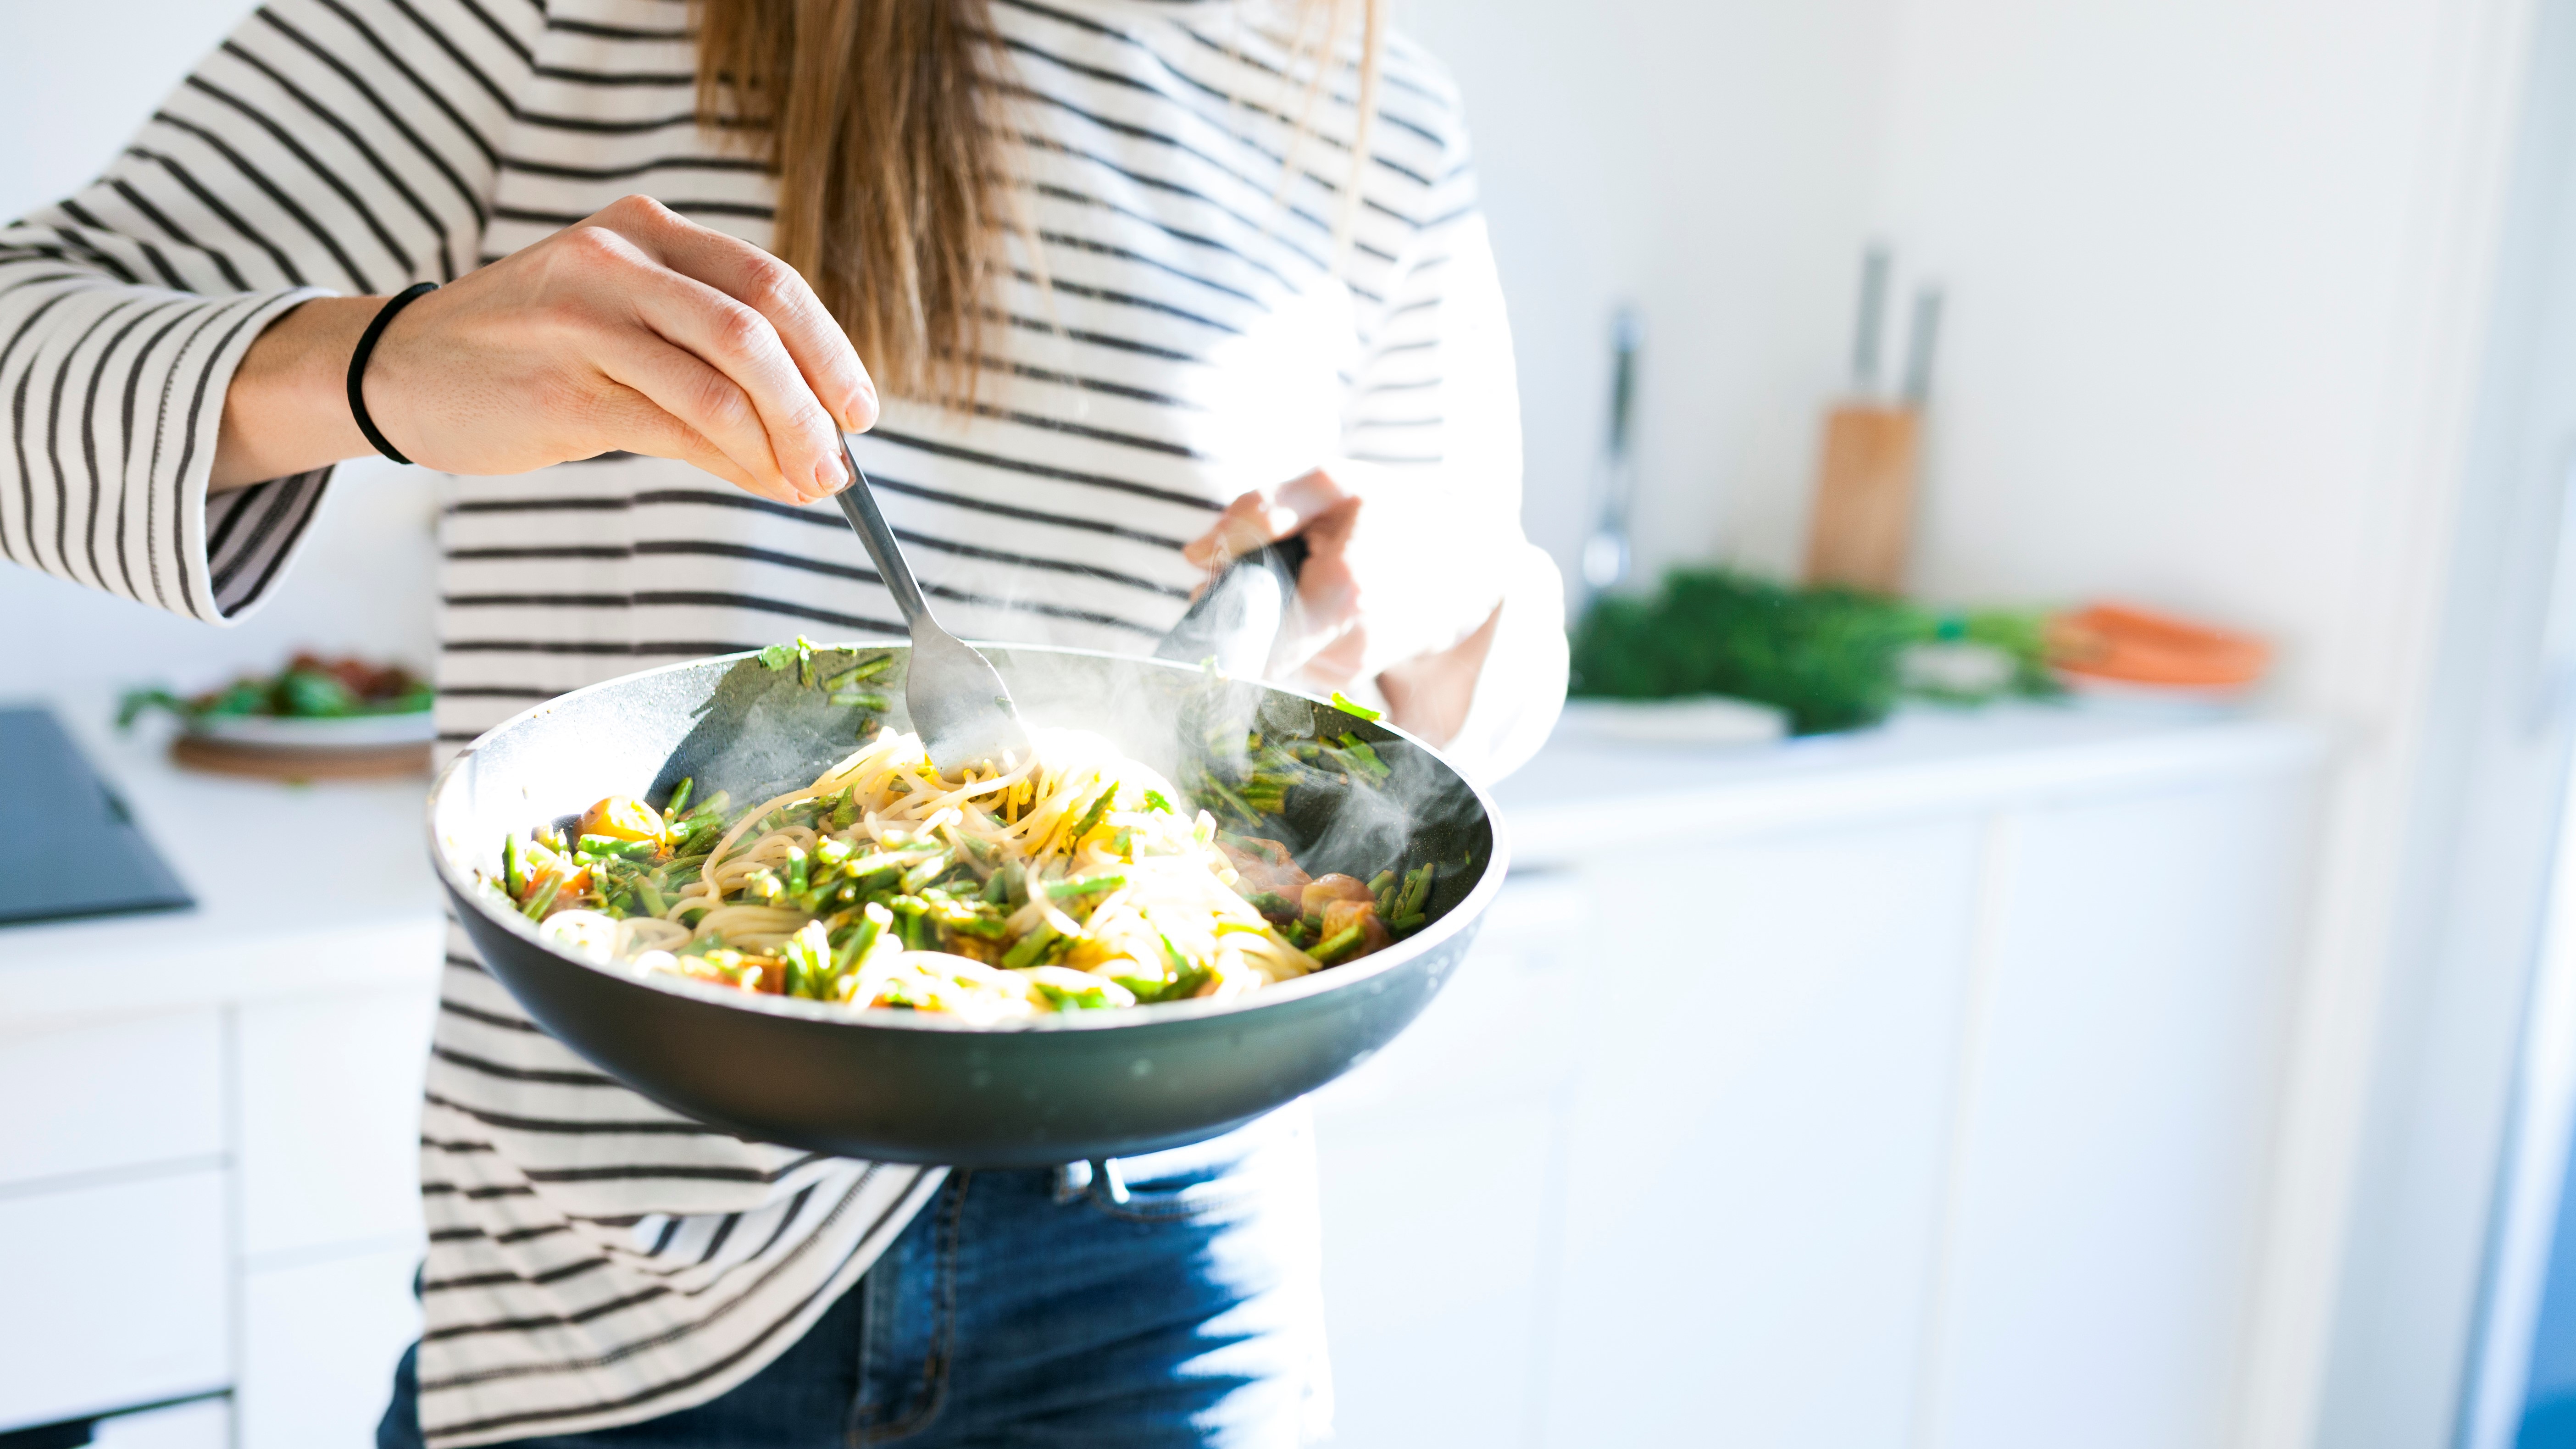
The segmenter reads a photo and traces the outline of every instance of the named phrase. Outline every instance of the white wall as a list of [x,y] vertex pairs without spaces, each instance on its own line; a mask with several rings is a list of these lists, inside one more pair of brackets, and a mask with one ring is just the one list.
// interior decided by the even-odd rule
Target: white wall
[[[2445,1443],[2474,1277],[2475,1214],[2495,1121],[2444,1118],[2456,1145],[2478,1144],[2465,1171],[2471,1228],[2403,1293],[2356,1292],[2387,1260],[2436,1246],[2374,1229],[2348,1240],[2364,1145],[2433,1107],[2408,1077],[2426,1029],[2412,945],[2393,934],[2398,902],[2428,889],[2399,853],[2424,823],[2415,783],[2447,745],[2426,735],[2452,525],[2465,487],[2525,7],[2513,0],[2150,0],[1898,0],[1878,182],[1879,220],[1953,292],[1916,580],[1938,597],[2130,596],[2257,628],[2283,646],[2274,704],[2336,721],[2348,739],[2276,1155],[2280,1164],[2262,1311],[2244,1361],[2243,1442],[2414,1445]],[[2397,1313],[2421,1328],[2400,1354],[2354,1352],[2353,1316]]]
[[1519,359],[1527,459],[1526,526],[1568,573],[1594,514],[1587,499],[1606,426],[1611,314],[1623,299],[1639,306],[1647,331],[1638,419],[1643,496],[1635,530],[1643,570],[1723,551],[1782,568],[1796,555],[1819,403],[1844,381],[1861,246],[1872,221],[1873,160],[1880,145],[1890,0],[1456,0],[1398,0],[1396,23],[1450,65],[1463,85]]
[[[266,607],[237,629],[216,630],[0,563],[0,698],[94,690],[154,681],[192,690],[219,682],[235,671],[272,668],[297,647],[355,651],[425,667],[431,662],[432,549],[430,492],[422,479],[373,462],[344,466],[303,560]],[[251,7],[236,0],[0,0],[0,212],[10,218],[75,189],[94,176],[177,81]]]
[[[2283,1122],[2264,1308],[2245,1362],[2244,1442],[2288,1446],[2312,1441],[2344,1267],[2408,1244],[2344,1239],[2370,1096],[2402,1120],[2420,1023],[2403,1004],[2383,1015],[2422,756],[2453,515],[2461,493],[2528,0],[1895,0],[1809,5],[1603,0],[1582,9],[1514,0],[1411,0],[1399,16],[1454,65],[1465,88],[1521,355],[1534,533],[1566,557],[1587,516],[1570,495],[1600,436],[1603,319],[1614,296],[1637,297],[1651,332],[1642,438],[1647,562],[1715,554],[1786,567],[1802,534],[1816,414],[1840,379],[1855,254],[1873,233],[1896,245],[1904,272],[1948,287],[1914,580],[1932,598],[2035,602],[2119,596],[2256,628],[2282,646],[2273,706],[2336,721],[2347,742]],[[2395,1361],[2348,1355],[2332,1378],[2342,1426],[2377,1416],[2376,1443],[2437,1443],[2456,1346]]]

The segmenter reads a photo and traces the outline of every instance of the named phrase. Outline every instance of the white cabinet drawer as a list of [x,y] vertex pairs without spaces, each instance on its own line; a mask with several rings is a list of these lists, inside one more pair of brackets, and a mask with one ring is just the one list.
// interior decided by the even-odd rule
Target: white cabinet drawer
[[419,1245],[406,1246],[249,1273],[243,1280],[241,1377],[235,1393],[241,1449],[305,1449],[309,1446],[370,1444],[388,1399],[396,1362],[421,1330],[420,1310],[410,1290],[421,1256]]
[[255,1260],[266,1253],[418,1238],[421,1231],[417,1188],[420,1098],[436,997],[428,990],[407,990],[282,1001],[242,1007],[238,1014],[241,1120],[238,1166],[242,1175],[243,1251]]
[[14,1107],[0,1116],[0,1185],[159,1162],[212,1157],[222,1151],[222,1031],[219,1013],[210,1010],[154,1016],[0,1039],[0,1100]]
[[230,1373],[224,1173],[211,1171],[0,1199],[0,1405],[0,1430],[113,1410],[226,1387]]

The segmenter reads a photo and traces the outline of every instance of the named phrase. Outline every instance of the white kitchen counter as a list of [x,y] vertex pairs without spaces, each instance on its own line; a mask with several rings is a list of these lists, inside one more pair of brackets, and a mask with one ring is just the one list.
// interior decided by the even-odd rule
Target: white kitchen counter
[[154,723],[122,736],[107,726],[108,700],[47,700],[92,762],[117,788],[144,832],[198,901],[195,909],[0,928],[0,1033],[92,1015],[264,999],[319,990],[433,983],[442,931],[439,895],[429,863],[422,808],[426,779],[298,786],[180,771],[166,757],[167,725]]
[[2201,710],[2075,702],[2013,703],[1972,710],[1911,706],[1878,729],[1765,744],[1707,748],[1619,741],[1585,733],[1571,720],[1533,761],[1493,791],[1504,812],[1515,866],[1556,867],[1600,852],[1684,839],[1703,841],[1772,829],[1953,810],[1970,805],[2040,801],[2071,790],[2098,791],[2317,764],[2327,753],[2328,735],[2316,726]]
[[[50,702],[199,902],[194,910],[0,929],[0,1032],[87,1015],[434,980],[441,936],[440,904],[422,823],[423,780],[293,786],[183,772],[165,757],[166,726],[121,735],[106,726],[109,702],[94,698]],[[2040,799],[2054,792],[2271,768],[2321,758],[2326,740],[2313,726],[2251,719],[2144,713],[2091,706],[2010,705],[1975,712],[1911,709],[1880,730],[1767,745],[1706,748],[1614,742],[1566,731],[1497,790],[1517,867],[1561,866],[1606,849],[1956,808],[1967,802]]]

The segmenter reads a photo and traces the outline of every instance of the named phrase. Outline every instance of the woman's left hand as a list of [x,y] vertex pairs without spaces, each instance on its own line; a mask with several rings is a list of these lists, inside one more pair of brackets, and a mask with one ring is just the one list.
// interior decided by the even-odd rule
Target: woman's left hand
[[[1185,558],[1212,572],[1244,552],[1301,533],[1311,549],[1300,576],[1298,604],[1273,663],[1281,677],[1320,691],[1347,688],[1358,680],[1377,680],[1396,709],[1397,722],[1435,738],[1446,738],[1462,714],[1504,593],[1503,551],[1490,521],[1462,513],[1444,491],[1389,470],[1345,462],[1315,469],[1278,487],[1245,493],[1233,501],[1210,530],[1185,548]],[[1428,691],[1407,685],[1431,679]]]

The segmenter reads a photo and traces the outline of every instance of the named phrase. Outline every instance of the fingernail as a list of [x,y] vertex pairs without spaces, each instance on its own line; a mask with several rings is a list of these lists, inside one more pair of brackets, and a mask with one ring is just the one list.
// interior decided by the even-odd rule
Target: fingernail
[[815,475],[818,490],[816,497],[828,497],[842,490],[849,482],[848,473],[839,459],[827,457],[818,464]]

